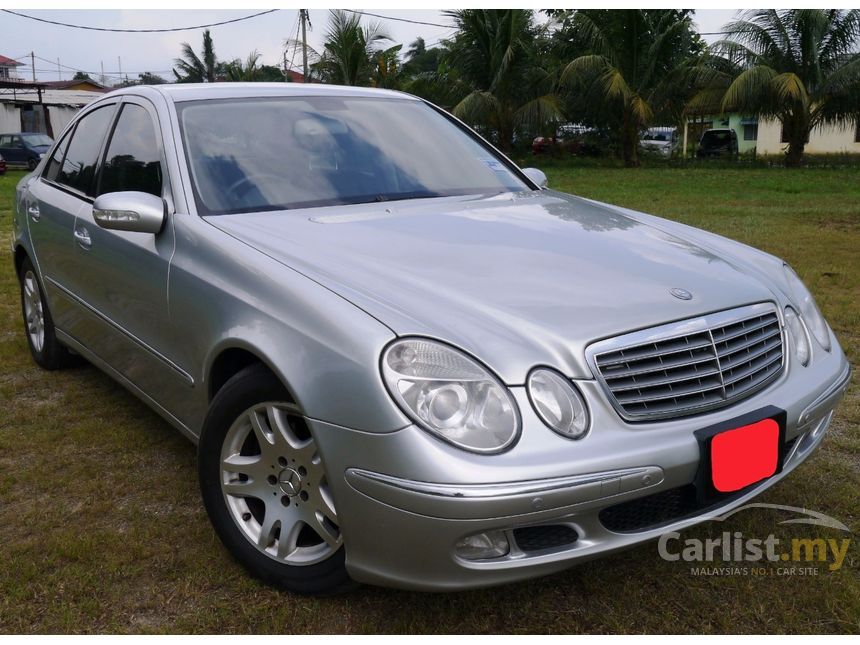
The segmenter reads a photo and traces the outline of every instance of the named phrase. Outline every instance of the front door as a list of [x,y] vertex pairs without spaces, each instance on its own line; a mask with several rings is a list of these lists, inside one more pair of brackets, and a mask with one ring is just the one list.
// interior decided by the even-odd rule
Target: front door
[[[93,203],[87,203],[78,211],[74,227],[74,273],[71,288],[101,322],[80,332],[81,340],[122,376],[163,408],[169,410],[171,397],[182,395],[191,384],[191,377],[173,361],[169,351],[171,332],[167,298],[168,269],[174,246],[172,218],[168,219],[160,233],[154,234],[103,229],[93,219]],[[95,195],[124,191],[146,192],[164,198],[167,194],[166,166],[155,110],[143,99],[124,97],[114,128],[109,137],[95,184]]]

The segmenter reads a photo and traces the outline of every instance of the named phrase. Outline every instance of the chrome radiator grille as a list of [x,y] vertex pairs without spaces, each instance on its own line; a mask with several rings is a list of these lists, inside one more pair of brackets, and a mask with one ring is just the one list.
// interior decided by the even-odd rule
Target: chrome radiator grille
[[[617,410],[625,419],[638,420],[678,417],[724,406],[746,397],[766,385],[780,373],[783,363],[783,347],[780,323],[774,308],[766,304],[743,308],[631,334],[598,343],[589,348],[590,359]],[[637,344],[627,343],[640,339]]]

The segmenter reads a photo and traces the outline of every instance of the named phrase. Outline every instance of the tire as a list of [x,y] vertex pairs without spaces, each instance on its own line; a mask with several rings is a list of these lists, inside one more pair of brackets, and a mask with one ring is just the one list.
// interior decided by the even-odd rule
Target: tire
[[78,362],[78,357],[74,355],[57,339],[50,311],[44,296],[44,291],[33,266],[29,258],[25,258],[20,269],[20,284],[21,304],[25,335],[33,359],[41,367],[47,370],[55,370],[72,366]]
[[29,170],[31,172],[37,168],[38,162],[36,159],[30,158],[27,162],[27,166]]
[[322,461],[314,439],[285,387],[264,365],[249,366],[231,378],[217,393],[206,417],[198,448],[199,481],[204,504],[215,531],[226,548],[252,575],[268,584],[296,593],[316,595],[330,595],[350,590],[355,586],[346,573],[344,547]]

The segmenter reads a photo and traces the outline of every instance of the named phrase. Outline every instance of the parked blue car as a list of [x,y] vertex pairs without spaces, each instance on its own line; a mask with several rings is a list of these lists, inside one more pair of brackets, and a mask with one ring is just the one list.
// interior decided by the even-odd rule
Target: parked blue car
[[29,132],[12,133],[0,134],[0,154],[6,161],[8,165],[17,166],[25,166],[30,170],[34,170],[43,156],[53,144],[53,139],[45,134]]

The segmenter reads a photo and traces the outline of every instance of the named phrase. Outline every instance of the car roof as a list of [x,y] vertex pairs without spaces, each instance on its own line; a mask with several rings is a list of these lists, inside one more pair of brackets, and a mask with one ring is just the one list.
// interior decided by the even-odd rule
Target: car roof
[[[210,99],[253,98],[280,96],[288,97],[307,96],[369,97],[378,98],[421,100],[416,97],[401,92],[372,88],[340,86],[309,83],[245,83],[218,82],[214,83],[185,83],[145,86],[154,90],[173,102],[179,102]],[[104,97],[114,96],[120,94],[133,94],[138,92],[143,86],[133,86],[108,93]]]

